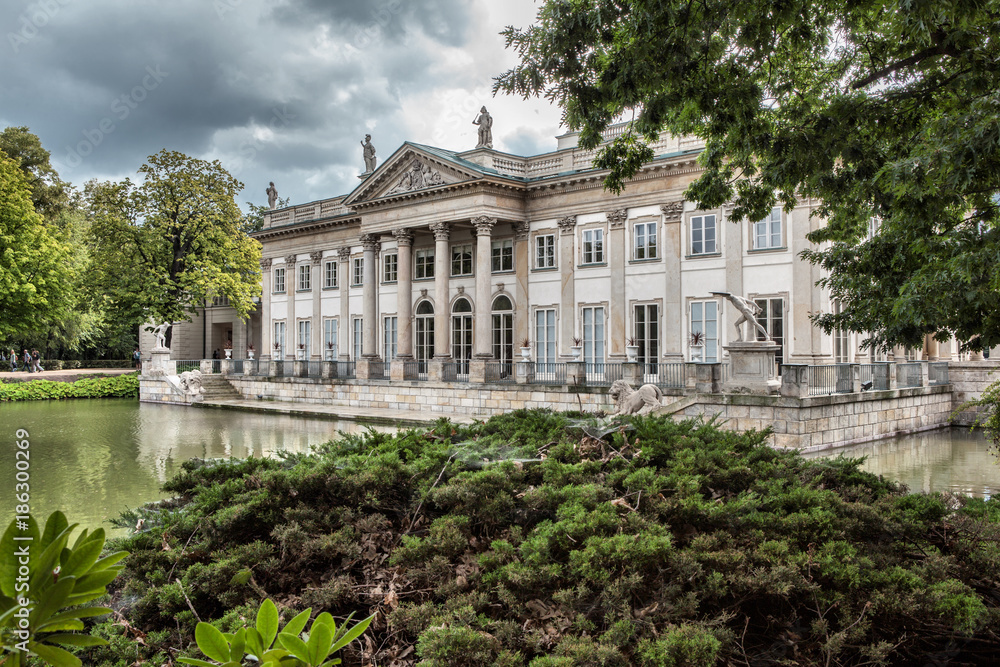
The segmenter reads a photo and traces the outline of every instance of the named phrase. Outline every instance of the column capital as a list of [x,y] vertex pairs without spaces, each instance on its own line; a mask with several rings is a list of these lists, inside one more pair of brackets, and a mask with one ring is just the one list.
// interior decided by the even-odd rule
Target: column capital
[[562,235],[566,236],[574,234],[574,229],[577,223],[577,215],[571,215],[560,219],[558,222],[558,226]]
[[414,236],[412,230],[408,229],[398,229],[391,232],[396,241],[398,246],[403,247],[412,246]]
[[343,247],[338,250],[338,255],[341,262],[345,262],[349,261],[351,254],[351,247]]
[[666,222],[679,222],[682,216],[684,201],[680,199],[680,201],[671,202],[661,205],[661,211]]
[[292,254],[285,257],[285,264],[291,267],[295,265],[297,261],[297,255]]
[[365,251],[373,251],[377,252],[380,248],[381,244],[378,236],[371,234],[365,234],[360,237],[362,245]]
[[627,209],[618,209],[611,211],[605,213],[611,229],[619,228],[623,228],[628,216]]
[[260,260],[260,265],[262,272],[267,272],[271,270],[273,260],[270,258],[265,258]]
[[497,222],[497,217],[481,216],[471,220],[476,230],[477,236],[490,236],[493,228]]
[[318,265],[322,262],[323,256],[323,251],[315,251],[310,253],[310,258],[313,265]]
[[444,222],[437,222],[435,223],[431,223],[429,227],[433,233],[436,241],[448,241],[450,238],[450,231],[451,227],[450,223]]
[[529,235],[530,227],[530,222],[516,222],[514,225],[514,234],[516,240],[527,240]]

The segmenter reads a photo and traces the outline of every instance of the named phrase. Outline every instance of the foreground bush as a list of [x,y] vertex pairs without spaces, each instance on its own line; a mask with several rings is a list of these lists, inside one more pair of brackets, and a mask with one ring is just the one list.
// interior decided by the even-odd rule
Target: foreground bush
[[76,398],[106,398],[110,397],[129,398],[138,398],[139,388],[138,374],[132,373],[118,376],[79,379],[72,383],[46,380],[35,380],[23,382],[0,383],[0,402]]
[[855,460],[808,460],[766,447],[766,434],[724,432],[710,424],[646,418],[607,428],[580,416],[523,410],[468,427],[442,422],[431,431],[344,437],[308,455],[226,462],[189,462],[167,486],[179,499],[142,512],[146,532],[118,540],[116,547],[132,551],[114,599],[127,621],[110,621],[98,629],[112,644],[93,653],[96,665],[162,664],[190,645],[197,622],[212,620],[225,633],[247,625],[264,597],[275,599],[285,622],[306,606],[341,619],[350,612],[376,615],[362,646],[348,647],[345,664],[569,667],[573,665],[659,667],[727,664],[874,665],[981,662],[1000,648],[1000,501],[916,495],[860,470]]

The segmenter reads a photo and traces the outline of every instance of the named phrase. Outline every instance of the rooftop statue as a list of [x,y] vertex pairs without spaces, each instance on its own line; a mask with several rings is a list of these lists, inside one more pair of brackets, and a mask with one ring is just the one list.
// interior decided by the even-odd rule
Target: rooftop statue
[[476,148],[493,148],[492,135],[492,126],[493,122],[492,117],[483,105],[479,116],[472,123],[479,126],[478,133],[478,143]]
[[365,174],[372,173],[376,167],[376,150],[371,141],[371,135],[366,133],[365,140],[360,143],[363,147],[363,156],[365,164]]
[[275,187],[274,182],[270,182],[270,186],[266,189],[266,193],[268,198],[269,209],[273,210],[276,208],[276,204],[278,199],[277,191]]
[[732,294],[728,292],[711,292],[712,295],[724,296],[740,311],[741,316],[735,323],[738,337],[737,341],[744,342],[742,327],[743,322],[748,322],[763,336],[763,340],[770,341],[771,339],[764,327],[758,322],[756,318],[761,312],[761,308],[754,302],[740,296]]

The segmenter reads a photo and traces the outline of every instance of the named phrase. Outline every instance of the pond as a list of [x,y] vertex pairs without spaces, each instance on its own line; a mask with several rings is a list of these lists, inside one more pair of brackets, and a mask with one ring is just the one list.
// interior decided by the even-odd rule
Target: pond
[[335,438],[339,431],[351,432],[368,428],[355,422],[323,420],[304,417],[138,403],[132,400],[99,399],[66,401],[38,401],[0,404],[0,419],[5,431],[0,450],[0,492],[7,496],[0,499],[0,524],[4,530],[14,516],[15,432],[20,428],[29,431],[31,511],[42,518],[58,508],[64,511],[71,522],[78,522],[84,527],[112,529],[107,521],[118,516],[123,510],[167,497],[159,487],[190,458],[269,456],[281,451],[300,452]]

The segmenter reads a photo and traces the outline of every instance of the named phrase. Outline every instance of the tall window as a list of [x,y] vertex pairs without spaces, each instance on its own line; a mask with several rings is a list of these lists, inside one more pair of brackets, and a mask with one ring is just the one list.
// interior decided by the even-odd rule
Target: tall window
[[509,364],[513,359],[513,307],[509,298],[505,296],[499,296],[493,301],[492,312],[493,358]]
[[535,312],[535,361],[540,364],[550,364],[557,362],[556,317],[556,311],[552,309],[540,309]]
[[605,362],[605,316],[603,307],[584,307],[583,312],[583,352],[585,364],[591,365]]
[[[701,354],[701,361],[708,362],[718,362],[718,302],[713,301],[696,301],[691,303],[691,315],[690,330],[692,334],[700,332],[703,336],[703,346]],[[694,360],[694,349],[690,360]]]
[[452,327],[452,355],[459,364],[459,374],[468,374],[468,361],[472,358],[473,335],[473,320],[472,307],[469,301],[463,298],[456,301],[453,308]]
[[552,268],[556,267],[555,254],[555,236],[551,234],[541,235],[535,237],[535,268],[539,269]]
[[398,276],[398,254],[394,253],[384,255],[383,282],[390,283],[397,282]]
[[415,279],[434,278],[434,269],[435,257],[433,249],[415,250],[414,264],[415,270]]
[[218,296],[212,298],[212,305],[215,307],[224,307],[230,305],[229,298],[226,296]]
[[398,318],[394,316],[388,316],[384,318],[384,334],[383,338],[384,344],[384,355],[383,360],[390,361],[397,356],[398,324]]
[[297,289],[304,291],[311,290],[311,265],[301,265],[297,267],[298,273],[298,285]]
[[277,345],[273,351],[275,359],[283,359],[285,355],[286,331],[286,323],[282,321],[283,322],[274,322],[274,341],[273,345]]
[[781,211],[781,207],[774,207],[769,216],[764,219],[753,224],[753,229],[754,241],[753,245],[754,249],[765,249],[778,248],[782,247]]
[[451,276],[458,276],[473,275],[474,252],[472,244],[463,244],[461,245],[456,245],[452,247],[452,253]]
[[[833,333],[834,351],[834,359],[835,363],[849,363],[849,340],[848,331],[841,329],[835,329]],[[833,311],[834,315],[840,315],[842,312],[842,305],[839,299],[833,301]]]
[[[780,347],[776,355],[776,361],[779,366],[783,363],[784,319],[784,298],[764,298],[754,300],[761,311],[757,318],[759,323],[763,326],[774,343]],[[763,340],[763,335],[757,330],[756,335],[757,340]]]
[[328,318],[324,320],[324,353],[326,357],[336,359],[338,352],[338,320],[335,318]]
[[324,288],[338,288],[338,261],[326,261],[324,264]]
[[704,215],[702,216],[696,216],[691,218],[691,255],[708,254],[717,253],[716,215]]
[[282,268],[274,268],[274,282],[273,291],[276,293],[281,293],[285,292],[285,268],[281,267]]
[[634,249],[633,258],[637,260],[650,259],[654,259],[658,257],[658,245],[657,230],[658,226],[656,222],[636,223],[633,229]]
[[416,307],[415,328],[415,355],[418,362],[418,373],[427,373],[429,360],[434,356],[434,309],[430,301],[423,301]]
[[353,320],[353,337],[352,344],[353,358],[356,360],[360,360],[363,353],[363,319],[359,317],[355,317]]
[[353,258],[352,263],[352,286],[362,286],[364,279],[364,260],[363,256],[358,258]]
[[514,271],[513,247],[513,239],[493,241],[491,249],[492,273]]
[[302,320],[297,323],[298,329],[298,334],[297,341],[298,347],[297,349],[305,351],[307,358],[311,349],[311,321],[307,320]]
[[634,307],[634,337],[639,348],[638,355],[638,362],[653,366],[646,369],[643,373],[655,373],[659,355],[659,317],[658,304],[641,304]]
[[583,239],[583,256],[582,263],[587,264],[604,263],[603,229],[590,229],[582,231]]

